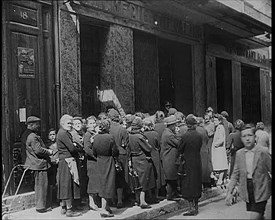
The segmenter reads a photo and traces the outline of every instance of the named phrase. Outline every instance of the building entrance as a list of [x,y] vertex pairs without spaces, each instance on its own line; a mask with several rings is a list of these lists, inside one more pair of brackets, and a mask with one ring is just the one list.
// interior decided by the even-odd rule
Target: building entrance
[[82,107],[82,116],[86,118],[91,115],[98,115],[101,111],[101,105],[99,100],[97,97],[97,88],[100,84],[100,68],[102,55],[102,51],[104,40],[106,37],[107,29],[104,27],[95,25],[86,20],[81,19],[80,28],[80,44],[81,50],[80,48],[81,71],[81,75]]
[[260,86],[260,79],[259,68],[251,66],[246,65],[242,65],[241,70],[241,79],[242,101],[242,118],[245,123],[253,123],[255,124],[259,121],[261,121],[261,107]]
[[158,47],[159,67],[159,80],[160,102],[161,107],[163,107],[166,100],[170,101],[177,110],[187,114],[193,113],[193,90],[192,67],[192,59],[191,46],[186,44],[181,43],[162,39],[159,39]]

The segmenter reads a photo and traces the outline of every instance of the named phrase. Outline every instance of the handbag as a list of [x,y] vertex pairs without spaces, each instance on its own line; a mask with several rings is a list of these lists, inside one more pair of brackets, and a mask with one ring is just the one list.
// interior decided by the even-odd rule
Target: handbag
[[115,159],[115,168],[117,173],[119,173],[123,171],[123,168],[121,162],[115,158],[114,161]]
[[177,174],[180,176],[186,176],[185,163],[184,155],[182,154],[180,154],[177,160],[177,164],[180,166],[178,166],[178,170]]

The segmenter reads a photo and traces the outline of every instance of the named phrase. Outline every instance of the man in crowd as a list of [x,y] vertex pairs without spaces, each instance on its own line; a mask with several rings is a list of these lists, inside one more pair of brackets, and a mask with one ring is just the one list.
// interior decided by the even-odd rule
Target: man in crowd
[[51,166],[49,162],[50,160],[49,156],[53,154],[53,150],[47,149],[41,138],[37,134],[39,130],[40,126],[40,118],[33,116],[28,117],[26,122],[27,124],[27,128],[23,134],[21,140],[24,145],[25,145],[26,149],[26,158],[25,165],[29,167],[29,169],[34,171],[35,185],[35,197],[36,211],[40,213],[51,211],[51,208],[46,207],[47,198],[48,184],[48,170]]

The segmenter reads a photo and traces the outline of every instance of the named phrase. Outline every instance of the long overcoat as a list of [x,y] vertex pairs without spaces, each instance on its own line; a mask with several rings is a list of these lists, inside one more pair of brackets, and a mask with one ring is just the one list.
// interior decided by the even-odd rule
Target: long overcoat
[[175,135],[169,128],[165,128],[162,135],[161,140],[161,158],[163,166],[166,181],[167,180],[177,180],[178,178],[177,171],[178,167],[177,167],[176,163],[178,156],[178,145],[180,138]]
[[58,199],[64,200],[69,199],[79,199],[80,197],[80,190],[79,185],[78,185],[73,181],[73,177],[70,171],[68,164],[65,160],[65,159],[74,157],[75,158],[77,157],[78,153],[77,149],[74,145],[72,141],[72,137],[70,133],[64,129],[60,128],[57,134],[56,141],[58,149],[59,162],[58,167]]
[[98,192],[99,196],[103,198],[114,198],[115,194],[115,182],[116,174],[114,156],[118,156],[118,152],[117,147],[115,143],[114,137],[110,134],[106,133],[102,134],[98,134],[94,137],[93,150],[93,154],[96,156],[97,160],[98,177],[99,181],[99,187],[100,185]]
[[93,135],[89,130],[85,133],[83,140],[84,144],[84,150],[87,156],[87,174],[88,178],[87,193],[89,194],[98,193],[100,185],[99,182],[99,175],[97,165],[97,160],[93,153],[93,145],[90,140]]
[[208,147],[208,140],[209,140],[206,129],[201,126],[197,126],[196,129],[196,130],[202,137],[202,145],[200,153],[201,157],[202,167],[202,182],[205,183],[210,183],[211,181],[210,175],[213,170],[212,171],[211,158],[211,153]]
[[181,186],[182,194],[183,198],[187,199],[192,198],[198,198],[201,196],[202,188],[202,172],[201,157],[200,152],[202,144],[202,136],[194,129],[189,129],[183,136],[179,144],[179,152],[180,154],[184,154],[185,162],[185,168],[186,176],[182,177],[181,180]]
[[153,167],[153,162],[151,158],[151,156],[152,146],[147,142],[146,138],[143,133],[139,132],[140,133],[130,133],[129,136],[129,145],[131,152],[131,156],[133,165],[133,169],[137,172],[139,181],[142,188],[142,191],[146,191],[155,187],[156,187],[156,182]]
[[165,123],[162,121],[156,121],[154,128],[154,129],[159,135],[161,137],[163,132],[166,127]]
[[145,131],[144,134],[148,140],[149,144],[153,147],[152,148],[151,154],[154,165],[156,169],[157,175],[156,183],[157,185],[157,189],[160,189],[164,184],[165,186],[165,180],[164,173],[160,157],[160,137],[158,133],[156,131],[152,130],[153,131]]
[[119,160],[122,166],[124,172],[117,173],[116,184],[118,188],[126,188],[126,186],[129,181],[129,173],[128,167],[129,147],[129,134],[126,128],[125,128],[117,122],[112,122],[110,128],[110,134],[113,135],[116,144],[118,148],[119,152],[118,160]]
[[214,171],[218,171],[227,170],[228,168],[228,163],[225,145],[226,143],[226,137],[224,127],[222,124],[219,124],[216,128],[216,132],[215,130],[212,146],[212,161],[213,169]]

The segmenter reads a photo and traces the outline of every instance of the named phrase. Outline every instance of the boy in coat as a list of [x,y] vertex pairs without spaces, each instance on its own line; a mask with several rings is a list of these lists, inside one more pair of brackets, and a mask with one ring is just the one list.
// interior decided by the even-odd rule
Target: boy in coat
[[259,145],[255,145],[255,128],[252,124],[247,124],[242,128],[241,133],[241,139],[245,147],[237,151],[234,169],[231,178],[226,198],[226,204],[231,205],[232,195],[235,186],[239,181],[239,186],[240,196],[246,203],[247,211],[250,211],[250,219],[264,219],[264,215],[265,209],[267,202],[271,195],[271,156],[269,153],[267,148]]

